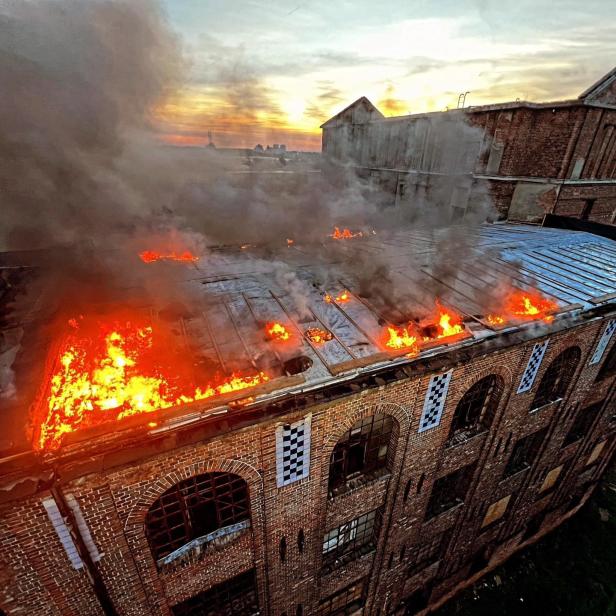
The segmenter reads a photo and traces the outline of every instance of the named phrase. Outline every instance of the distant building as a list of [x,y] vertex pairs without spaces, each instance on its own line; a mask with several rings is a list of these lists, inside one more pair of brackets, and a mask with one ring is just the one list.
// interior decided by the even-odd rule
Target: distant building
[[574,100],[542,103],[519,101],[438,112],[386,118],[367,98],[362,97],[323,124],[322,147],[324,156],[330,160],[354,164],[359,174],[371,178],[380,185],[398,207],[409,208],[425,199],[452,208],[453,214],[460,216],[480,206],[488,194],[496,207],[499,218],[527,222],[538,222],[548,213],[612,224],[616,221],[616,67]]
[[254,149],[255,152],[259,152],[260,153],[264,152],[264,148],[263,145],[259,144],[257,144]]

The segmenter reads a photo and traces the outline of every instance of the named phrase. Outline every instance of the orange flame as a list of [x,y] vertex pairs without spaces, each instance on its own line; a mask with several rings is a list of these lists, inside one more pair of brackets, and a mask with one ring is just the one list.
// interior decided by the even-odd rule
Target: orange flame
[[350,293],[346,290],[339,295],[334,298],[329,294],[324,295],[324,300],[328,303],[330,303],[335,300],[336,301],[340,303],[344,303],[348,302],[351,298]]
[[178,253],[174,251],[166,254],[156,252],[151,250],[147,250],[140,253],[139,256],[143,262],[150,263],[162,260],[170,260],[182,262],[195,262],[199,260],[198,256],[193,255],[187,250],[181,253]]
[[275,322],[266,324],[266,330],[270,337],[275,341],[280,342],[284,342],[290,339],[291,335],[282,324]]
[[286,242],[288,247],[292,246],[292,245],[296,242],[292,239],[287,238]]
[[439,311],[438,318],[438,325],[440,332],[437,336],[438,339],[442,338],[464,333],[464,328],[461,322],[461,317],[455,313],[450,309],[446,309],[437,302],[437,306]]
[[335,227],[333,233],[329,235],[334,239],[338,240],[343,239],[350,239],[358,237],[363,237],[363,233],[360,231],[353,233],[347,228],[345,228],[341,231],[339,227]]
[[393,326],[387,327],[387,333],[385,345],[390,348],[395,349],[410,349],[414,354],[419,352],[418,338],[415,334],[414,329],[409,325],[408,327],[400,328]]
[[509,293],[505,299],[501,314],[490,314],[485,317],[489,324],[495,326],[501,325],[508,321],[527,321],[542,320],[547,323],[553,321],[554,317],[551,313],[555,312],[559,307],[556,302],[546,297],[536,290],[529,290],[525,291],[514,289]]
[[37,435],[35,446],[40,449],[55,449],[59,447],[64,434],[77,430],[128,417],[256,386],[269,380],[269,376],[263,372],[247,376],[232,374],[229,378],[197,388],[178,383],[177,375],[166,374],[163,366],[153,355],[153,330],[151,326],[124,322],[112,325],[102,324],[97,335],[81,334],[78,329],[67,336],[60,349],[58,363],[51,377],[51,384],[46,406],[46,413]]
[[308,328],[305,332],[306,337],[315,344],[321,344],[325,342],[333,339],[333,334],[329,331],[325,330],[315,327],[311,328]]

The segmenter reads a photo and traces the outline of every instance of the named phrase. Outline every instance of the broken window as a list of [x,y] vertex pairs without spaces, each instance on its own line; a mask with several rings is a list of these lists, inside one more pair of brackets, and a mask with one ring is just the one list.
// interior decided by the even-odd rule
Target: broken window
[[325,534],[323,542],[323,566],[331,566],[352,560],[372,550],[376,545],[381,523],[381,509],[375,509],[331,530]]
[[563,446],[566,446],[574,442],[581,440],[587,436],[591,429],[592,425],[600,410],[603,404],[603,400],[599,402],[582,409],[578,412],[572,425],[564,440]]
[[449,446],[458,444],[479,433],[488,430],[493,420],[503,387],[503,381],[495,375],[490,375],[475,383],[464,395],[456,407],[452,421],[448,442]]
[[431,494],[426,515],[426,519],[430,519],[450,509],[463,502],[465,498],[473,476],[476,464],[472,464],[461,468],[448,475],[437,479],[434,483]]
[[517,441],[505,469],[504,476],[507,477],[530,467],[537,457],[547,431],[548,430],[544,428]]
[[541,380],[531,407],[531,409],[536,409],[563,398],[574,375],[581,356],[581,352],[579,347],[570,347],[558,355],[549,366]]
[[364,606],[366,590],[366,578],[359,580],[326,598],[319,602],[315,616],[349,616]]
[[336,445],[331,455],[329,477],[329,497],[335,496],[345,491],[349,487],[348,482],[362,477],[372,477],[387,468],[389,459],[394,421],[392,416],[378,414],[360,420],[354,424],[350,430],[345,433]]
[[155,561],[165,557],[194,539],[206,536],[216,530],[232,526],[240,522],[249,520],[250,516],[247,484],[241,477],[229,473],[213,472],[196,476],[178,483],[161,495],[150,508],[146,516],[146,533]]
[[616,344],[614,344],[609,352],[600,369],[595,380],[597,382],[605,380],[615,375],[616,373]]
[[254,570],[250,570],[224,582],[171,608],[172,616],[256,616],[259,612]]

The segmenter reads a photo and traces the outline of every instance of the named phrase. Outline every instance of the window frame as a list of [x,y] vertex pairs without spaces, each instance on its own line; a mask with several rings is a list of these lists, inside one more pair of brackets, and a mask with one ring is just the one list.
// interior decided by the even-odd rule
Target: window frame
[[[366,599],[367,589],[367,578],[361,578],[351,584],[321,600],[316,609],[315,616],[349,616],[353,614],[358,610],[364,607]],[[349,599],[354,599],[350,603]],[[340,602],[341,598],[344,603]],[[358,594],[356,590],[360,591]]]
[[[157,563],[180,548],[198,538],[206,536],[216,530],[251,519],[249,491],[246,481],[237,474],[222,472],[210,472],[197,475],[176,483],[157,498],[148,510],[145,520],[145,533],[152,554]],[[198,524],[204,521],[196,519],[200,508],[213,508],[217,526],[207,531]]]
[[[451,447],[465,442],[469,439],[490,429],[504,389],[504,383],[502,378],[495,374],[490,374],[474,383],[464,394],[456,406],[452,420],[446,446]],[[473,421],[468,421],[469,415],[474,415]],[[481,405],[475,404],[481,399]]]
[[572,346],[567,348],[560,353],[551,361],[543,375],[538,386],[531,404],[531,412],[564,399],[574,378],[581,359],[581,349],[577,346]]
[[[254,568],[213,586],[209,589],[170,607],[172,616],[256,616],[260,612],[258,592],[256,581],[256,572]],[[211,607],[212,611],[204,611]]]
[[[503,479],[506,479],[521,472],[525,471],[535,463],[540,453],[541,448],[544,443],[547,436],[547,428],[542,428],[517,440],[514,445],[503,472]],[[520,461],[512,462],[520,457]],[[524,454],[521,458],[521,451]]]
[[324,567],[333,567],[344,562],[348,562],[370,551],[376,547],[382,524],[382,506],[363,514],[328,531],[323,535],[322,550],[322,561]]
[[[332,498],[348,490],[350,482],[361,477],[366,477],[390,469],[394,450],[393,443],[396,425],[394,418],[390,415],[378,413],[360,419],[348,430],[343,434],[334,447],[330,456],[328,486],[328,497]],[[361,468],[355,470],[353,466],[356,462],[356,449],[362,449],[362,456]]]

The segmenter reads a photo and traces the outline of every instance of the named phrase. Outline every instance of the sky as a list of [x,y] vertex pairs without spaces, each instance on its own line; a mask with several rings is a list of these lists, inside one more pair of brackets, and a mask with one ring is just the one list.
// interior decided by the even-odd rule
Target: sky
[[323,0],[161,0],[171,26],[176,31],[187,59],[186,84],[157,110],[168,142],[180,145],[206,145],[209,131],[216,146],[239,147],[283,143],[291,150],[320,150],[320,124],[361,96],[366,96],[387,116],[443,110],[456,107],[459,94],[467,91],[466,106],[517,100],[545,101],[574,98],[616,65],[616,2],[612,0],[517,0],[511,3],[500,0],[409,0],[405,1]]

